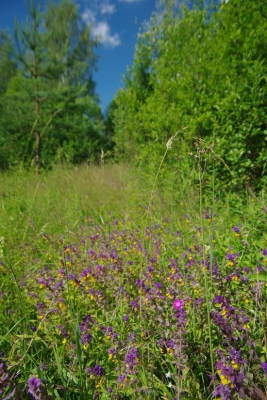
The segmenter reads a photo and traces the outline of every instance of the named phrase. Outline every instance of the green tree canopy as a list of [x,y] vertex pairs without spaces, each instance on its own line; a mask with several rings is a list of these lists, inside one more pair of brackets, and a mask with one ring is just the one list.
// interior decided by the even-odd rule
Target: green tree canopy
[[91,36],[90,27],[84,25],[76,4],[71,0],[62,0],[56,3],[48,3],[43,13],[31,0],[28,6],[28,17],[25,23],[15,24],[13,57],[17,67],[17,74],[9,80],[7,87],[3,89],[3,106],[1,112],[0,130],[9,164],[24,163],[29,164],[35,161],[36,167],[47,166],[59,160],[67,160],[71,162],[80,162],[93,159],[104,145],[103,125],[98,99],[94,92],[93,71],[96,66],[96,57],[94,53],[94,47],[96,43]]
[[[162,2],[159,12],[155,13],[138,38],[133,65],[129,69],[125,79],[125,87],[117,93],[115,99],[117,107],[114,117],[114,137],[121,154],[143,162],[151,162],[162,154],[167,141],[177,130],[187,127],[177,138],[178,145],[173,150],[170,162],[188,157],[188,152],[194,151],[195,137],[205,140],[206,147],[213,145],[213,152],[218,155],[212,166],[225,184],[238,184],[245,181],[252,186],[264,186],[267,165],[266,142],[267,133],[266,124],[266,71],[267,28],[266,5],[256,0],[232,0],[220,3],[214,8],[209,4],[204,7],[202,3],[195,6],[182,4],[177,9],[177,2],[169,0]],[[228,165],[232,173],[225,166],[221,159]]]

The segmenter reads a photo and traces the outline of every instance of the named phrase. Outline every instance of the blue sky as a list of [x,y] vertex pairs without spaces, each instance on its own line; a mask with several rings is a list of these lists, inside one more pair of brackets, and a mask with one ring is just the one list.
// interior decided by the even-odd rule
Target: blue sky
[[[100,98],[103,112],[104,111],[118,89],[123,86],[122,77],[125,74],[127,66],[132,64],[134,52],[138,32],[143,22],[149,20],[152,12],[156,10],[156,0],[75,0],[79,6],[79,10],[84,21],[93,26],[92,33],[99,37],[100,44],[96,51],[98,58],[98,70],[94,76],[96,83],[96,91]],[[26,0],[0,0],[0,29],[8,29],[12,35],[13,33],[14,20],[24,21],[27,14],[24,4]],[[45,0],[41,0],[41,5],[45,4]]]

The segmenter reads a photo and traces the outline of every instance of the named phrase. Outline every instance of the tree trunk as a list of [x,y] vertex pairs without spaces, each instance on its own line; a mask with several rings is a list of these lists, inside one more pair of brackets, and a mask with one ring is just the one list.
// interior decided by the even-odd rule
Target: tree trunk
[[[38,77],[38,73],[37,69],[36,60],[35,54],[33,54],[33,58],[34,74],[33,72],[34,80],[35,104],[35,111],[36,117],[38,120],[40,109],[40,102],[39,98],[37,81]],[[40,134],[39,132],[35,132],[35,136],[36,140],[35,145],[35,159],[36,173],[39,174],[40,170],[41,163],[40,162],[40,149],[41,139]]]

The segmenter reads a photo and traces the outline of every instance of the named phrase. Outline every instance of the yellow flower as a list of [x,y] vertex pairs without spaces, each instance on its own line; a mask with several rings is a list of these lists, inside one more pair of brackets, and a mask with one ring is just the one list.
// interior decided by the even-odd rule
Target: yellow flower
[[232,281],[240,281],[240,278],[238,276],[234,275],[233,277],[232,275]]
[[225,307],[224,307],[221,313],[222,316],[225,316],[227,313],[227,311]]
[[233,369],[234,369],[238,370],[240,366],[239,367],[239,363],[238,365],[233,359],[231,362]]
[[228,377],[223,375],[220,370],[218,370],[218,374],[220,378],[221,382],[223,385],[227,385],[227,384],[231,383],[231,381]]

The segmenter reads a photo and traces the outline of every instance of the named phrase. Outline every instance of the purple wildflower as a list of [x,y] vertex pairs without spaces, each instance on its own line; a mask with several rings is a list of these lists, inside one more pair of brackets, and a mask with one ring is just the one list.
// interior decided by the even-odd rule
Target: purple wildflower
[[91,342],[92,338],[91,334],[87,333],[81,336],[81,343],[86,346]]
[[239,228],[236,226],[235,225],[232,229],[235,233],[240,234],[241,231],[240,228]]
[[0,394],[2,393],[1,390],[1,388],[3,388],[7,385],[9,378],[9,376],[3,363],[0,363]]
[[183,306],[183,301],[178,299],[176,299],[173,304],[173,306],[176,310],[180,310]]
[[131,301],[131,303],[130,303],[132,308],[135,309],[139,308],[138,307],[138,305],[137,301]]
[[124,383],[124,382],[126,378],[126,376],[122,374],[120,376],[119,374],[118,381],[120,383]]
[[95,364],[94,368],[86,368],[86,370],[87,374],[92,375],[94,375],[101,376],[105,374],[105,371],[103,367],[97,364]]
[[128,322],[129,318],[129,316],[128,315],[124,315],[123,318],[123,320],[126,324]]
[[94,374],[100,376],[104,375],[105,372],[103,367],[97,364],[96,363],[93,369]]
[[134,368],[138,361],[138,350],[136,348],[132,347],[126,355],[125,357],[125,361],[127,369],[131,371],[132,372],[134,372],[133,369]]
[[267,362],[262,362],[261,365],[263,369],[266,376],[267,378]]
[[33,397],[35,400],[39,400],[41,395],[41,386],[42,382],[41,379],[37,378],[34,376],[32,376],[28,381],[28,393],[30,393]]

